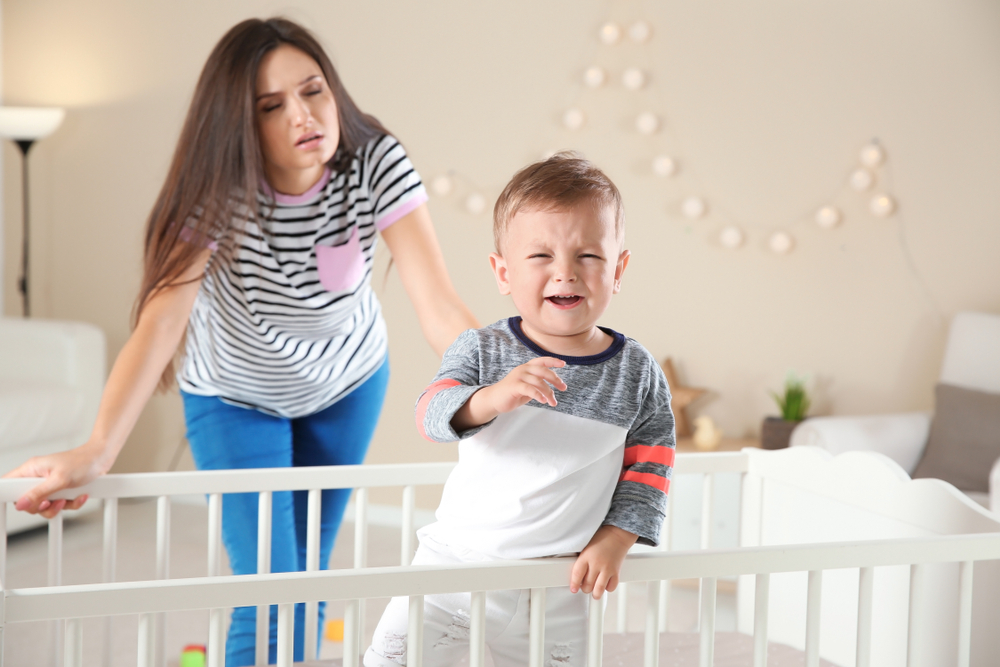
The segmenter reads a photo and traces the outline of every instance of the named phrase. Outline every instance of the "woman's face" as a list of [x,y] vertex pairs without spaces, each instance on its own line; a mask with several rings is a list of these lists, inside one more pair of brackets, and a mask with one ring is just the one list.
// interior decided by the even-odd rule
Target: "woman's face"
[[319,180],[328,161],[333,157],[339,143],[338,113],[334,97],[318,63],[298,48],[284,44],[267,53],[260,63],[255,88],[255,108],[266,178],[273,188],[285,194],[302,194]]

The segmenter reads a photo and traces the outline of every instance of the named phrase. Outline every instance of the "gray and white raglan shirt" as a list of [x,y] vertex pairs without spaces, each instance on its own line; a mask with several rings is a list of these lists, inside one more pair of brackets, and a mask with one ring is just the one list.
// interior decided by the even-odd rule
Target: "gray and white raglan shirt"
[[[445,546],[462,548],[494,558],[534,558],[582,551],[601,525],[613,525],[637,535],[641,544],[658,544],[675,452],[674,422],[666,378],[651,354],[637,342],[602,326],[614,341],[607,350],[593,356],[575,357],[551,354],[525,336],[518,316],[478,329],[465,330],[445,353],[438,375],[416,401],[416,422],[423,437],[438,442],[459,440],[459,462],[447,481],[435,521],[419,533]],[[497,383],[514,368],[540,356],[556,357],[567,363],[556,371],[568,388],[556,393],[557,407],[532,401],[477,428],[457,433],[450,424],[454,415],[478,389]]]

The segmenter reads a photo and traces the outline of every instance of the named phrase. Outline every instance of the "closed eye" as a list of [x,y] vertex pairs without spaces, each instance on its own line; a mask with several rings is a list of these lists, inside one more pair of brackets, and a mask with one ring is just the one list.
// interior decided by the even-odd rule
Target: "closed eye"
[[598,255],[594,254],[583,254],[579,256],[582,258],[595,258],[601,260],[605,259],[604,258]]
[[529,255],[528,259],[541,258],[550,258],[551,256],[547,254],[543,253],[534,253],[536,254]]

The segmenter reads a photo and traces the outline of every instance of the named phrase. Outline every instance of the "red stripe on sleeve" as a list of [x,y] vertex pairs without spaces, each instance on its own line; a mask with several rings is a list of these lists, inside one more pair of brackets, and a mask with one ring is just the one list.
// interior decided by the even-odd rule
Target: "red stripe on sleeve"
[[425,390],[418,402],[416,410],[416,425],[421,436],[426,440],[434,441],[428,437],[424,428],[424,421],[427,408],[430,402],[436,394],[443,390],[460,385],[461,383],[452,379],[444,378],[429,385]]
[[640,462],[658,463],[667,466],[674,466],[675,451],[673,448],[662,446],[633,445],[626,448],[625,451],[623,465],[629,467]]
[[630,471],[626,471],[621,477],[621,481],[629,481],[648,485],[661,491],[667,493],[670,484],[670,480],[655,474]]

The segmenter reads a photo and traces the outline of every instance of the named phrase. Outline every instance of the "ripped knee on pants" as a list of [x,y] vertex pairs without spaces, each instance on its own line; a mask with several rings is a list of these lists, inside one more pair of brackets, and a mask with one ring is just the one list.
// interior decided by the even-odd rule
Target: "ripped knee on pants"
[[547,667],[564,667],[569,664],[572,657],[571,643],[556,643],[553,647]]
[[377,650],[374,645],[370,650],[385,659],[397,664],[404,666],[406,665],[407,651],[407,638],[405,634],[401,634],[387,633],[383,639]]
[[439,649],[452,646],[458,643],[467,643],[469,639],[471,628],[471,618],[469,612],[461,609],[458,609],[451,622],[445,630],[445,634],[434,645],[433,649]]

